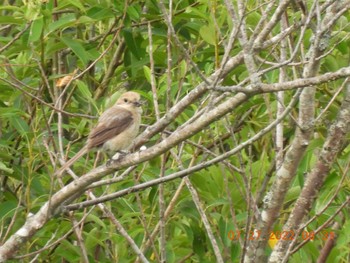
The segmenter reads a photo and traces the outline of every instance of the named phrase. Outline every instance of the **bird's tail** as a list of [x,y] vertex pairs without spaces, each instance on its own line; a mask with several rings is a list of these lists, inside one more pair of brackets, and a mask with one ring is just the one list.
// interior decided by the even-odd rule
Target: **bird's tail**
[[67,169],[80,158],[88,151],[88,147],[86,146],[85,146],[69,160],[64,164],[63,165],[60,169],[55,172],[55,176],[60,177],[61,177],[65,170]]

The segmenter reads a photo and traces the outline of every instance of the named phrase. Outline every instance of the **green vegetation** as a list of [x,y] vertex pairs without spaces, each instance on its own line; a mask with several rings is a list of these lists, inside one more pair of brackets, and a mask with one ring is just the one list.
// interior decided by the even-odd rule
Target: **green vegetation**
[[[346,115],[350,55],[350,1],[307,1],[307,6],[300,1],[258,1],[178,0],[170,1],[96,0],[3,0],[0,9],[0,243],[12,246],[16,231],[27,223],[31,232],[27,238],[20,239],[16,252],[0,251],[0,258],[10,258],[15,262],[24,254],[24,263],[35,259],[42,262],[102,262],[131,262],[148,260],[154,262],[273,262],[272,254],[279,252],[287,256],[289,262],[317,262],[325,253],[328,262],[349,262],[350,255],[349,180],[350,155],[349,141],[350,121]],[[72,172],[61,178],[53,176],[56,170],[83,147],[91,128],[96,124],[97,116],[107,108],[126,90],[138,91],[146,102],[137,149],[144,145],[149,149],[141,152],[142,162],[132,154],[125,156],[124,163],[115,162],[111,168],[106,168],[107,156],[92,151],[73,165]],[[119,195],[97,206],[78,208],[70,205],[115,193]],[[133,191],[133,186],[182,172],[181,177]],[[89,185],[124,174],[123,178],[88,189]],[[74,187],[74,174],[80,178],[81,186],[69,192],[68,187]],[[271,239],[278,239],[289,245],[294,238],[298,241],[289,249]],[[94,177],[86,185],[82,179],[89,170]],[[34,214],[42,216],[37,228],[31,219]],[[331,240],[335,241],[331,251],[325,251]],[[154,127],[161,127],[151,136],[147,133]],[[310,207],[302,206],[304,200],[310,200]],[[296,219],[301,207],[303,215],[300,220]],[[161,126],[161,120],[171,120],[167,125]],[[271,219],[270,224],[263,220],[266,215]],[[103,166],[102,170],[92,170],[96,166]],[[40,209],[46,204],[49,212]],[[63,190],[70,194],[63,197]],[[261,259],[255,258],[262,251]]]

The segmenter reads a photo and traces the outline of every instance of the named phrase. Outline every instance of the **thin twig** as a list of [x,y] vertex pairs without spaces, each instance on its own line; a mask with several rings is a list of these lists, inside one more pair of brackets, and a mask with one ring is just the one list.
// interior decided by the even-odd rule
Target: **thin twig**
[[44,105],[52,109],[57,112],[59,112],[68,116],[85,118],[90,119],[96,119],[96,117],[95,116],[85,115],[87,114],[72,113],[62,110],[59,109],[55,107],[36,96],[28,92],[22,88],[20,86],[1,77],[0,76],[0,80],[10,85],[24,93],[26,95],[34,99]]
[[23,35],[31,25],[32,23],[32,21],[31,21],[27,23],[23,30],[16,34],[6,45],[1,48],[0,49],[0,54],[9,47]]

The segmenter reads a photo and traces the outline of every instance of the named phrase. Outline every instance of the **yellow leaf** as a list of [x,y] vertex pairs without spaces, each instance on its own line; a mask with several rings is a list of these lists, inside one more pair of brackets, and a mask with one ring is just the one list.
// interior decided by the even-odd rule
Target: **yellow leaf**
[[273,232],[269,235],[269,238],[268,243],[271,248],[272,249],[273,249],[278,241],[278,240]]

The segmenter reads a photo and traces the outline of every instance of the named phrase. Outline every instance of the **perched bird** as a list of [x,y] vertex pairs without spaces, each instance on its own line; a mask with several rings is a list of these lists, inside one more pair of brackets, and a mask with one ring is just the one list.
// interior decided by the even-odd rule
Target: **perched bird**
[[138,93],[129,91],[121,95],[121,96],[113,106],[102,113],[95,128],[92,129],[89,135],[85,146],[73,157],[62,166],[54,175],[61,176],[65,170],[69,168],[72,164],[86,153],[93,148],[102,148],[102,150],[113,154],[122,151],[128,151],[139,131],[139,127],[141,122],[141,115],[142,113],[140,97]]

